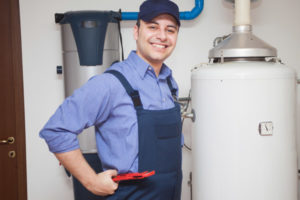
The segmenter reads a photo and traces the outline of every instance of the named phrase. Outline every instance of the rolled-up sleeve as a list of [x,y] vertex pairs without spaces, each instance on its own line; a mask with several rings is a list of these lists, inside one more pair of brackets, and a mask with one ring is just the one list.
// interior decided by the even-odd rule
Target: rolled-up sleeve
[[79,148],[79,143],[77,137],[84,129],[96,124],[100,124],[108,118],[112,104],[110,98],[110,89],[109,82],[111,78],[108,74],[103,74],[92,78],[85,84],[74,92],[72,96],[68,97],[59,107],[51,117],[39,134],[41,138],[45,139],[51,152],[58,153],[74,150]]

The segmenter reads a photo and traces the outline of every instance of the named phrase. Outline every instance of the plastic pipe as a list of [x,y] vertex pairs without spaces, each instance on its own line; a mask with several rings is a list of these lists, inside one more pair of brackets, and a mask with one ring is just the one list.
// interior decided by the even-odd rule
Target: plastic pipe
[[202,12],[204,5],[204,0],[195,0],[195,7],[190,11],[188,11],[180,12],[180,19],[185,20],[190,20],[194,19]]
[[[204,0],[195,0],[195,7],[190,11],[188,11],[180,12],[180,19],[185,20],[190,20],[194,19],[202,12],[204,5]],[[122,12],[122,20],[137,20],[138,14],[138,12]]]
[[250,25],[251,24],[250,15],[250,6],[251,0],[235,0],[235,15],[234,26],[246,25]]

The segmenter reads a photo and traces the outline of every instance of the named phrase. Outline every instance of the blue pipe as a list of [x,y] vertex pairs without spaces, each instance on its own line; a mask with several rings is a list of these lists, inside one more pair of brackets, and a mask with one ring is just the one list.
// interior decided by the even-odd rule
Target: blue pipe
[[[180,19],[185,20],[190,20],[194,19],[202,12],[204,5],[204,0],[195,0],[195,7],[190,11],[188,11],[180,12]],[[122,17],[122,20],[137,20],[138,14],[138,12],[123,12],[121,13]]]
[[138,16],[138,12],[121,12],[122,21],[123,20],[137,20]]

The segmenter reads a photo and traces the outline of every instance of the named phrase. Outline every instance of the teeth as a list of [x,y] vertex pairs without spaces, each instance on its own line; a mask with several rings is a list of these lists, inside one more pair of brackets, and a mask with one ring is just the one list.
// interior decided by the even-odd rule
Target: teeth
[[153,46],[163,49],[161,48],[165,48],[165,46],[164,45],[154,44],[153,45]]

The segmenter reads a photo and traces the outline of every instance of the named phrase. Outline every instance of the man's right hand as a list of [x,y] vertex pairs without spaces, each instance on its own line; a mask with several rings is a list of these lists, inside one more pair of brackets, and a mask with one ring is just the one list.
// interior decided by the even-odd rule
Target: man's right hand
[[83,186],[96,195],[105,196],[110,195],[115,193],[115,191],[118,187],[118,183],[115,182],[111,179],[118,174],[116,170],[108,170],[101,173],[97,174],[95,172],[89,165],[84,158],[80,150],[81,149],[77,149],[72,151],[60,153],[55,153],[55,155],[58,159],[69,172],[81,182]]
[[106,170],[106,171],[96,174],[96,176],[92,182],[86,186],[88,190],[90,190],[93,194],[103,196],[111,195],[115,193],[115,191],[118,187],[118,183],[115,182],[111,179],[118,174],[116,170]]

